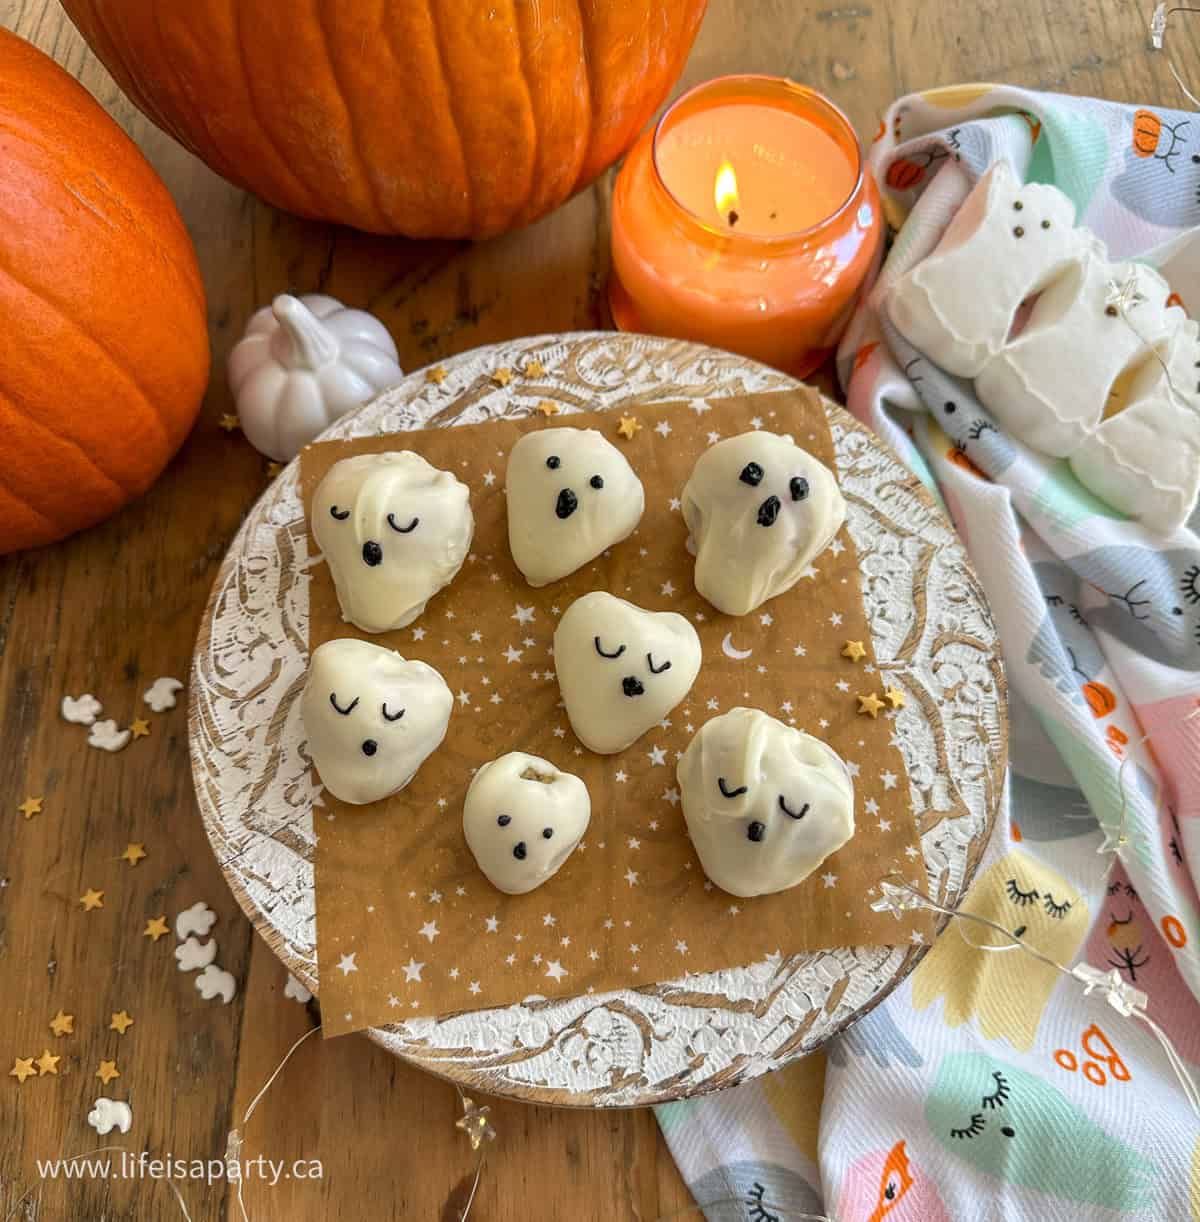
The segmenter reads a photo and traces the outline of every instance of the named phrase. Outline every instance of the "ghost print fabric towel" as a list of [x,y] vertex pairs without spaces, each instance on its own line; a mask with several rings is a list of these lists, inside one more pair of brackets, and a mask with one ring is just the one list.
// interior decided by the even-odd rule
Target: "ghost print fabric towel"
[[[888,302],[895,285],[933,250],[979,179],[1005,160],[1018,184],[1052,183],[1074,204],[1075,220],[1105,242],[1109,260],[1139,260],[1166,277],[1171,305],[1200,311],[1200,117],[1159,107],[1136,107],[990,85],[963,85],[903,97],[883,117],[870,156],[896,238],[873,290],[859,307],[838,356],[850,409],[888,441],[942,499],[966,542],[1001,630],[1011,696],[1007,808],[964,904],[1065,966],[1086,962],[1146,992],[1148,1010],[1194,1076],[1200,1076],[1200,906],[1200,717],[1187,720],[1200,704],[1200,513],[1166,536],[1153,533],[1079,483],[1068,461],[1026,446],[983,406],[972,379],[951,376],[893,325]],[[708,1219],[828,1217],[839,1222],[1076,1222],[1113,1218],[1200,1222],[1200,1124],[1154,1036],[1058,970],[1019,951],[994,949],[1004,940],[984,926],[953,921],[896,993],[820,1054],[722,1094],[658,1108],[659,1124]]]

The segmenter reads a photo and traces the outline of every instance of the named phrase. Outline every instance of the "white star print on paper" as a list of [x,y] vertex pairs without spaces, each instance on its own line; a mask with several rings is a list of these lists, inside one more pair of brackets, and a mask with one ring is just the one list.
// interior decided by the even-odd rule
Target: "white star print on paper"
[[691,409],[699,416],[704,414],[711,410],[710,405],[703,400],[698,399],[690,403]]
[[852,779],[856,779],[859,775],[860,771],[860,765],[854,761],[845,761],[846,768],[848,773]]
[[631,943],[629,947],[630,954],[637,955],[640,951],[640,945],[636,943]]
[[411,956],[408,964],[402,966],[405,976],[405,982],[422,982],[421,972],[425,965],[425,962],[417,962]]
[[479,980],[475,980],[470,982],[468,989],[471,994],[478,995],[481,991],[481,986]]
[[845,549],[843,544],[840,539],[835,538],[828,547],[832,555],[840,555]]
[[708,444],[711,445],[720,440],[720,432],[710,431],[707,436]]
[[542,963],[542,957],[540,953],[539,953],[532,956],[532,961],[535,965]]
[[920,931],[914,930],[910,934],[910,939],[913,944],[924,944],[925,940],[923,935]]
[[501,696],[497,693],[493,693],[490,698],[490,702],[494,705],[498,705],[503,702]]
[[552,926],[556,925],[556,918],[550,913],[543,914],[542,922],[544,926]]
[[648,758],[652,766],[664,766],[666,763],[665,750],[657,745],[650,749],[647,753]]
[[356,972],[358,969],[355,960],[357,951],[349,954],[341,956],[337,965],[338,969],[341,970],[344,976],[348,976],[352,972]]
[[588,950],[588,956],[589,960],[596,961],[599,959],[599,955],[598,951],[593,948]]
[[603,923],[603,927],[608,930],[610,930],[614,927],[614,923],[611,918],[607,918]]
[[[630,887],[634,886],[638,884],[639,875],[637,871],[630,869],[625,872],[624,878]],[[611,925],[607,926],[611,928]]]
[[564,947],[569,947],[571,943],[571,937],[564,935],[560,940],[560,945]]
[[832,626],[837,627],[842,624],[842,616],[836,612],[830,613],[829,622]]
[[414,628],[412,632],[413,638],[415,641],[419,641],[423,640],[426,634],[426,630],[423,628]]
[[793,705],[791,701],[784,701],[780,706],[780,710],[786,714],[791,714],[793,711]]
[[864,805],[864,810],[869,814],[873,816],[878,815],[879,811],[879,806],[877,801],[873,797],[865,800]]
[[878,822],[878,827],[880,831],[889,831],[892,825],[889,820],[881,819]]
[[532,648],[536,643],[535,639],[527,636],[523,640],[522,644],[526,647]]
[[754,416],[750,422],[752,428],[757,430],[763,428],[763,422],[760,417]]
[[563,738],[566,732],[564,727],[556,727],[553,732],[554,736],[558,738]]
[[618,770],[614,776],[614,780],[618,783],[623,783],[627,782],[628,778],[627,774],[622,770]]
[[435,889],[431,891],[428,896],[428,902],[436,904],[440,903],[442,898],[441,892]]
[[516,955],[511,953],[505,957],[505,963],[510,966],[514,965],[516,961]]
[[545,975],[550,978],[559,981],[569,974],[562,966],[558,960],[551,960],[547,963]]
[[673,723],[670,718],[664,718],[659,724],[660,728],[667,730],[671,728]]
[[483,638],[481,632],[474,629],[470,635],[470,641],[477,643],[482,642]]
[[838,876],[830,871],[821,876],[823,884],[826,889],[832,888],[836,885]]
[[485,486],[490,487],[494,485],[496,480],[496,475],[490,469],[483,474],[483,479]]
[[674,788],[667,788],[662,795],[662,799],[666,801],[673,806],[677,805],[681,799],[678,789]]
[[828,720],[822,717],[820,718],[818,723],[821,729],[825,729],[829,727],[830,723]]
[[680,510],[681,504],[679,498],[671,498],[669,502],[669,511],[676,512]]
[[517,649],[510,645],[503,651],[503,655],[510,664],[520,661],[523,651]]
[[802,657],[806,656],[806,647],[802,644],[796,644],[793,649],[794,656],[798,657]]
[[494,933],[498,931],[499,922],[497,916],[493,915],[485,918],[485,924],[486,932],[490,933]]
[[818,576],[818,572],[814,565],[809,565],[801,572],[800,577],[802,579],[814,579]]
[[835,685],[836,689],[840,692],[845,693],[849,693],[849,685],[847,681],[843,680],[839,680]]
[[681,954],[688,954],[688,946],[685,940],[678,940],[675,945],[675,950]]
[[905,850],[906,855],[911,859],[915,859],[919,855],[919,850],[913,845],[908,845]]
[[772,625],[774,621],[773,618],[769,612],[764,612],[760,617],[760,622],[763,626],[768,627]]
[[401,1003],[401,999],[394,994],[389,994],[387,998],[387,1004],[392,1008],[397,1008]]
[[709,698],[706,703],[706,708],[713,711],[717,710],[719,707],[718,701],[714,698]]
[[897,778],[891,771],[880,774],[880,780],[886,791],[895,788],[897,784]]
[[663,420],[656,425],[654,431],[664,438],[668,437],[672,431],[670,424],[667,421]]
[[511,617],[521,624],[532,622],[536,614],[535,608],[531,606],[524,606],[517,604],[514,612]]
[[465,886],[460,885],[455,887],[455,892],[456,896],[466,896],[466,890]]
[[627,840],[627,847],[631,850],[638,850],[640,847],[640,840],[635,837],[629,837]]
[[460,969],[456,966],[455,966],[448,970],[448,975],[450,979],[457,979],[460,974]]
[[420,936],[425,937],[431,944],[440,932],[435,921],[424,923],[419,932]]
[[672,582],[669,580],[661,585],[661,594],[666,597],[670,597],[676,592]]
[[499,582],[501,579],[500,574],[494,572],[490,575],[489,580],[493,582]]
[[731,916],[735,916],[739,914],[741,910],[739,906],[735,904],[729,905],[728,911]]
[[460,704],[465,706],[471,704],[471,697],[470,693],[464,690],[460,689],[457,697]]

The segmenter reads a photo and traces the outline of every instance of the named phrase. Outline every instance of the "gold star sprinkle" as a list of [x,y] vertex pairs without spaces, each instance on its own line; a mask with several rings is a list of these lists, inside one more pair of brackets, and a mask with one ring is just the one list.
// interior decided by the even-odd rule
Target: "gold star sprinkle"
[[160,937],[168,933],[168,926],[164,916],[159,916],[147,921],[146,926],[143,932],[143,936],[151,938],[154,943],[158,941]]
[[143,843],[129,843],[121,856],[122,859],[128,861],[131,865],[136,866],[140,860],[144,859],[147,855]]
[[141,718],[135,718],[132,722],[130,728],[134,740],[150,735],[150,724],[148,720]]
[[102,1060],[96,1073],[95,1076],[101,1079],[102,1083],[107,1086],[110,1081],[121,1076],[114,1060]]
[[427,382],[437,385],[441,385],[447,377],[447,371],[440,365],[427,370],[426,377]]
[[33,816],[42,812],[43,797],[39,796],[28,796],[17,808],[23,815],[26,820],[30,820]]
[[867,653],[861,641],[847,640],[841,652],[842,656],[853,661],[858,661]]
[[526,362],[523,369],[524,376],[531,378],[539,378],[545,375],[545,368],[541,361],[536,359],[533,359]]
[[903,693],[895,687],[890,687],[885,690],[884,694],[893,709],[899,709],[905,707],[906,702]]
[[74,1024],[74,1016],[66,1014],[60,1009],[57,1013],[50,1021],[50,1026],[53,1033],[58,1037],[74,1033],[73,1022]]
[[237,414],[223,413],[219,419],[219,426],[224,432],[232,434],[240,429],[240,422]]
[[21,1084],[29,1077],[34,1076],[35,1072],[32,1058],[23,1058],[17,1057],[14,1061],[14,1067],[9,1071],[9,1075],[17,1078]]
[[559,405],[549,400],[542,400],[536,405],[536,410],[544,416],[549,417],[559,414],[561,409]]
[[133,1025],[134,1021],[125,1010],[111,1014],[110,1030],[114,1030],[123,1035],[129,1027]]
[[885,707],[884,703],[873,693],[865,696],[860,694],[857,698],[859,703],[858,713],[863,714],[869,714],[873,719],[877,718],[879,711]]
[[637,432],[643,427],[640,421],[633,417],[620,416],[617,428],[618,435],[629,440],[633,439]]
[[103,898],[104,892],[90,889],[84,895],[79,898],[79,902],[86,912],[103,907]]
[[36,1062],[39,1076],[47,1074],[57,1075],[58,1071],[57,1066],[61,1057],[50,1053],[47,1048]]
[[272,461],[266,464],[266,473],[268,478],[272,480],[276,479],[281,473],[283,469],[282,464]]
[[464,1115],[456,1121],[456,1127],[465,1132],[469,1139],[473,1150],[478,1150],[484,1140],[494,1140],[497,1134],[488,1119],[490,1106],[476,1107],[472,1099],[464,1095],[462,1099]]
[[513,375],[512,370],[508,367],[500,367],[491,375],[494,382],[501,387],[506,387],[512,380]]

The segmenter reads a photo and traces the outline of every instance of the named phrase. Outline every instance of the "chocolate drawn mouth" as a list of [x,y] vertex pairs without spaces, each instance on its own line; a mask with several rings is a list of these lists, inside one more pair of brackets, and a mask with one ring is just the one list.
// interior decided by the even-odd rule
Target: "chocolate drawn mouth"
[[757,521],[760,526],[769,527],[774,525],[781,509],[781,502],[778,496],[771,495],[760,505],[757,515]]
[[566,520],[578,509],[578,499],[575,493],[569,488],[564,488],[559,492],[556,503],[556,516],[561,520]]
[[627,697],[636,697],[644,694],[645,689],[640,680],[633,676],[626,676],[622,681],[622,690]]
[[382,563],[383,557],[382,547],[377,541],[366,541],[362,547],[362,556],[364,563],[371,567],[375,567]]

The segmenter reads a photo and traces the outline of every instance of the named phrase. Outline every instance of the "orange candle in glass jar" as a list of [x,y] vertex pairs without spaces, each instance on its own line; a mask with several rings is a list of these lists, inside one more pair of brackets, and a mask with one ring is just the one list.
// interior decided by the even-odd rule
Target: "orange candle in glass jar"
[[744,354],[802,377],[820,364],[834,347],[879,249],[882,227],[877,189],[864,168],[856,136],[844,115],[821,95],[780,77],[721,77],[683,95],[634,146],[618,176],[613,196],[610,301],[615,322],[622,329],[691,339]]

